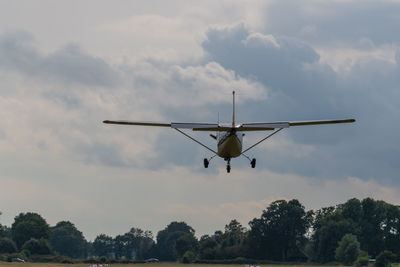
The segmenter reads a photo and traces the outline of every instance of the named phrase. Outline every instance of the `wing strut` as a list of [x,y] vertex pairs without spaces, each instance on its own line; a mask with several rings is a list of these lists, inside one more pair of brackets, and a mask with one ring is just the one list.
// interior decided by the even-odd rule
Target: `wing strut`
[[266,137],[256,143],[245,150],[240,154],[245,156],[244,153],[248,151],[262,142],[271,137],[283,129],[285,128],[279,128],[279,129],[270,134]]
[[217,154],[217,152],[210,148],[194,138],[182,131],[177,128],[173,128],[190,139],[202,146],[214,153],[216,156]]

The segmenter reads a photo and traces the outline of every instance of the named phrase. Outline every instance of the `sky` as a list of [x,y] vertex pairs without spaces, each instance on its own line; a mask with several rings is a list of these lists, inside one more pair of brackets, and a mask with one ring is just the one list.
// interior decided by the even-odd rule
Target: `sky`
[[[36,0],[0,0],[0,212],[0,223],[10,226],[19,212],[38,212],[51,226],[62,220],[70,220],[90,241],[102,233],[113,236],[125,233],[133,226],[152,231],[154,235],[173,221],[184,221],[194,228],[198,236],[220,230],[234,218],[246,226],[274,200],[296,198],[309,210],[343,203],[351,198],[374,198],[400,205],[400,146],[398,140],[400,133],[400,34],[400,1],[340,0],[333,1],[310,0],[287,1],[275,0],[228,1],[156,0],[141,1],[131,0]],[[287,128],[250,151],[248,155],[257,159],[257,167],[253,170],[245,157],[232,159],[232,172],[227,175],[223,159],[213,158],[208,169],[203,168],[203,158],[213,156],[207,150],[171,129],[106,125],[101,122],[106,119],[166,122],[230,122],[233,89],[237,94],[236,118],[238,122],[286,121],[355,118],[358,122],[351,124]],[[264,137],[266,133],[247,133],[244,140],[246,148]],[[190,133],[213,148],[215,144],[207,133]]]

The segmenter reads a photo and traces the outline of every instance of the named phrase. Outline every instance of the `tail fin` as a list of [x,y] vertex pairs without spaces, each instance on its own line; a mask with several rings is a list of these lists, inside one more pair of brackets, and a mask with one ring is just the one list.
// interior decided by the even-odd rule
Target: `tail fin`
[[232,127],[235,127],[235,91],[232,92],[233,98],[233,103],[232,118]]

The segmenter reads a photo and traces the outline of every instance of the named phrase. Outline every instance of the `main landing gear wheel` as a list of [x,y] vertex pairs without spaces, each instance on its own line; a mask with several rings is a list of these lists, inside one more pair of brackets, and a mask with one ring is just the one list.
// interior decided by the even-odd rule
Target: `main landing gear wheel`
[[255,168],[256,164],[256,160],[254,157],[251,161],[251,167],[254,168]]
[[204,168],[208,168],[209,162],[207,158],[204,158]]

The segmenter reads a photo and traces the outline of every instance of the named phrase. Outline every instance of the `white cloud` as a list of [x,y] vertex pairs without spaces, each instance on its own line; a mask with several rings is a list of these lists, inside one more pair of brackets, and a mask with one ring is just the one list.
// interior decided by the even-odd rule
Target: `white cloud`
[[[62,219],[71,220],[90,239],[103,232],[114,235],[123,233],[133,226],[156,231],[163,229],[172,220],[185,220],[201,234],[221,229],[232,219],[237,218],[245,225],[273,200],[297,198],[309,209],[342,203],[352,197],[372,197],[394,203],[399,203],[397,178],[398,170],[398,98],[398,36],[392,34],[399,27],[395,15],[399,7],[389,2],[377,3],[302,1],[289,4],[279,1],[207,1],[193,5],[193,1],[86,1],[77,6],[68,1],[54,2],[42,0],[41,4],[8,2],[6,8],[0,10],[0,32],[9,32],[0,36],[0,153],[1,182],[8,189],[0,194],[2,216],[0,222],[10,225],[14,216],[23,211],[38,211],[53,225]],[[238,92],[239,119],[248,121],[321,119],[355,115],[356,125],[292,129],[264,143],[253,151],[257,157],[257,170],[250,169],[246,160],[234,160],[232,174],[226,174],[223,160],[214,160],[208,170],[200,169],[204,151],[183,141],[170,130],[103,125],[103,119],[130,119],[155,121],[215,119],[220,109],[230,109],[232,89]],[[358,7],[368,11],[358,16]],[[256,140],[247,134],[245,142]],[[15,27],[25,30],[14,33]]]

